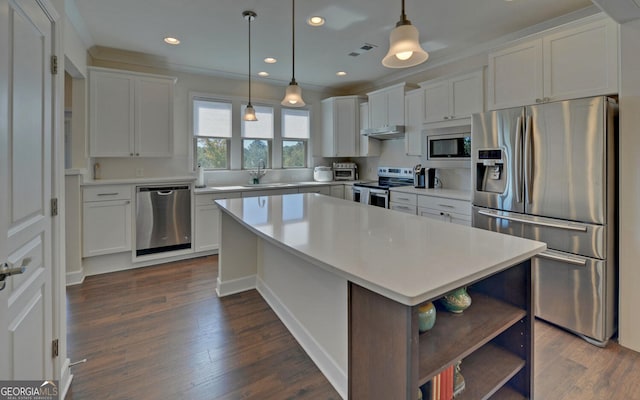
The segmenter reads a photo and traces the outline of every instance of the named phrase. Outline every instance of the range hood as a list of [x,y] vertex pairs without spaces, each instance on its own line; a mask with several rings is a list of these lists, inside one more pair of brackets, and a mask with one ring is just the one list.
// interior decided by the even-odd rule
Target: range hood
[[361,134],[368,137],[382,140],[400,138],[404,137],[405,127],[402,125],[390,125],[385,127],[362,129]]

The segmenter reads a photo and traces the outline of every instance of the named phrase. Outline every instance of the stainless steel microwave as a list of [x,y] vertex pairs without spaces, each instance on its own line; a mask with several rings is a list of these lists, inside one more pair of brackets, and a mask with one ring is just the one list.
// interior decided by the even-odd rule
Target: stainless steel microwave
[[471,157],[471,138],[470,133],[464,133],[436,135],[427,136],[427,159],[431,161],[468,161]]

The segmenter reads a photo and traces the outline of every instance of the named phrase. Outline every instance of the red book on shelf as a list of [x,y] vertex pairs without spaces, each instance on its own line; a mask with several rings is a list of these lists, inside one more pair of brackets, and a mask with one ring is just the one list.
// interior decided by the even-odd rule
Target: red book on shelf
[[447,368],[441,373],[443,377],[443,384],[441,396],[441,400],[449,400],[449,393],[448,389],[449,381],[449,377],[448,373],[449,369]]
[[452,400],[453,399],[454,379],[454,372],[455,368],[454,365],[451,365],[448,370],[449,374],[448,385],[448,400]]

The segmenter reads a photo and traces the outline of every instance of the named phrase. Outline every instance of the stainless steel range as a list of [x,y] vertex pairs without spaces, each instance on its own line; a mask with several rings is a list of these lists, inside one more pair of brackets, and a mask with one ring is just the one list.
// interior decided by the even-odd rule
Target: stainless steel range
[[389,208],[389,188],[393,187],[413,185],[413,168],[383,167],[378,167],[378,181],[368,183],[362,182],[353,184],[353,200],[358,202],[385,208]]

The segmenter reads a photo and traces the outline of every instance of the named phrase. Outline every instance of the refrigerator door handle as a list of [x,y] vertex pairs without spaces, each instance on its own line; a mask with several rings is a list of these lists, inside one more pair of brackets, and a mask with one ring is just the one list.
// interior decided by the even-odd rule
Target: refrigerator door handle
[[529,114],[526,117],[525,131],[524,146],[524,179],[526,195],[526,204],[531,204],[532,176],[532,144],[531,142],[532,118]]
[[526,224],[542,226],[561,229],[573,231],[587,232],[587,226],[582,224],[568,223],[555,222],[536,220],[530,219],[523,216],[509,216],[500,214],[496,211],[484,210],[479,210],[478,213],[482,215],[498,219],[498,218],[511,221],[518,222]]
[[517,118],[516,126],[515,147],[515,161],[516,169],[515,173],[516,197],[516,202],[521,204],[522,200],[522,155],[522,116]]
[[536,255],[538,257],[561,262],[574,265],[582,266],[586,266],[587,262],[585,258],[574,256],[570,256],[556,251],[550,250],[546,250]]

